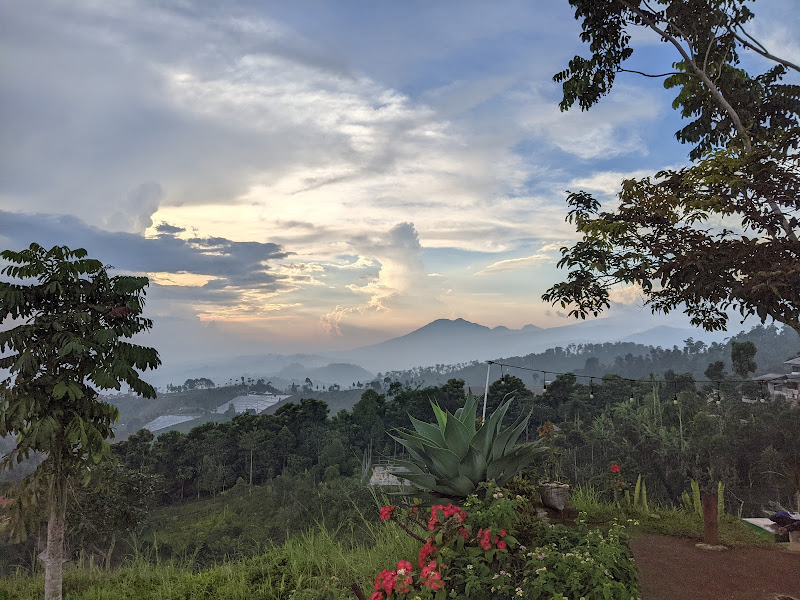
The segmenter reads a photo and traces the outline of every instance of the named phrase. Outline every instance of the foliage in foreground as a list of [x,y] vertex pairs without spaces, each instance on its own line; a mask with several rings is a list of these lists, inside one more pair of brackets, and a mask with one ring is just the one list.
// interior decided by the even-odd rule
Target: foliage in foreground
[[[393,571],[384,568],[398,564],[398,558],[413,558],[413,563],[403,560],[400,567],[415,572],[418,584],[426,566],[425,579],[433,585],[418,585],[409,597],[464,597],[468,591],[470,598],[523,597],[530,599],[573,598],[627,600],[637,595],[636,571],[627,548],[622,527],[615,525],[592,530],[582,523],[575,527],[553,526],[538,521],[524,499],[513,492],[492,488],[483,500],[473,496],[458,510],[452,505],[436,505],[429,514],[416,505],[407,514],[420,521],[417,529],[430,537],[423,542],[405,534],[410,525],[379,527],[364,521],[360,545],[352,545],[345,536],[322,525],[315,530],[289,539],[282,546],[268,546],[257,556],[221,564],[199,571],[193,559],[163,561],[157,556],[136,556],[129,565],[110,571],[88,565],[67,569],[64,580],[65,598],[72,600],[119,600],[138,597],[159,600],[192,600],[211,597],[226,600],[307,600],[353,598],[352,585],[370,591],[377,573],[382,573],[381,582],[392,581],[392,591],[401,596],[403,572]],[[0,581],[0,600],[32,600],[42,596],[42,577],[17,575]]]
[[[310,600],[353,597],[349,587],[355,582],[363,587],[369,584],[371,575],[394,556],[412,551],[413,541],[400,531],[374,527],[363,538],[369,542],[354,548],[345,547],[328,528],[321,528],[289,540],[284,545],[269,547],[260,555],[235,562],[228,562],[197,572],[192,561],[150,562],[140,557],[129,565],[110,571],[94,567],[80,567],[66,570],[64,576],[65,599],[74,600],[128,600],[132,598],[146,598],[150,600],[198,600],[212,597],[221,600]],[[0,581],[0,600],[37,600],[41,598],[43,586],[41,577],[16,576]]]
[[408,470],[403,476],[421,489],[453,498],[464,498],[476,491],[481,483],[492,480],[502,483],[509,480],[522,469],[529,467],[536,457],[544,452],[544,448],[538,442],[516,443],[527,427],[530,416],[522,417],[510,427],[502,428],[502,421],[512,401],[506,401],[482,422],[477,419],[478,398],[470,394],[463,407],[452,413],[432,405],[437,424],[426,423],[410,416],[415,431],[400,430],[392,437],[405,447],[412,456],[408,461],[394,461]]
[[[610,502],[602,501],[596,489],[578,486],[574,491],[572,498],[575,508],[583,514],[588,523],[608,523],[618,519],[640,531],[674,537],[684,537],[699,540],[703,538],[704,526],[702,517],[695,511],[687,507],[648,506],[648,510],[621,502]],[[740,519],[728,514],[720,514],[719,535],[720,543],[727,546],[758,544],[770,544],[774,541],[770,535],[764,535],[750,528]]]
[[515,598],[546,600],[566,598],[628,600],[638,595],[637,572],[628,550],[623,526],[616,521],[606,527],[591,529],[582,521],[573,527],[546,524],[537,518],[524,497],[512,491],[489,484],[481,486],[477,495],[472,495],[461,505],[434,505],[426,521],[420,506],[416,504],[405,510],[390,505],[382,508],[381,517],[395,522],[418,540],[418,553],[411,555],[401,555],[396,569],[385,568],[376,576],[371,600],[398,600],[417,597],[421,600]]

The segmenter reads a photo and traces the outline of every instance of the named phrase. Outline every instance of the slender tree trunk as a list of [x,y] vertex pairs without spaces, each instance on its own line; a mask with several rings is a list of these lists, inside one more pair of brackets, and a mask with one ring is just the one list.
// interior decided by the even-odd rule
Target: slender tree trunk
[[62,600],[62,582],[64,558],[65,519],[66,509],[66,486],[63,478],[54,473],[50,491],[50,512],[48,522],[47,544],[45,551],[38,556],[45,566],[45,591],[44,600]]

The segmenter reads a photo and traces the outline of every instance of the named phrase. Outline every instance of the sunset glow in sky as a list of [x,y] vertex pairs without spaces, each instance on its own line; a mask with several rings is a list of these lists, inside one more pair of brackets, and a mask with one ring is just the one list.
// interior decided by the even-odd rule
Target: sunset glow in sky
[[[612,94],[590,112],[559,112],[560,88],[551,78],[576,53],[584,53],[567,0],[542,2],[296,0],[281,2],[29,2],[10,0],[0,7],[0,246],[18,249],[34,242],[82,247],[121,273],[147,273],[151,278],[147,310],[156,322],[152,343],[167,353],[286,352],[355,347],[403,334],[437,318],[463,318],[489,326],[562,325],[572,321],[540,300],[542,292],[565,275],[555,268],[561,246],[575,241],[573,229],[564,221],[566,190],[588,190],[611,202],[622,178],[686,163],[688,150],[673,139],[681,120],[670,107],[674,94],[656,80],[621,73]],[[800,62],[800,13],[795,0],[772,0],[752,5],[757,18],[750,30],[773,52]],[[677,59],[673,50],[643,32],[636,39],[632,68],[661,72]],[[612,313],[650,320],[635,290],[619,290]],[[686,323],[679,314],[656,322]]]

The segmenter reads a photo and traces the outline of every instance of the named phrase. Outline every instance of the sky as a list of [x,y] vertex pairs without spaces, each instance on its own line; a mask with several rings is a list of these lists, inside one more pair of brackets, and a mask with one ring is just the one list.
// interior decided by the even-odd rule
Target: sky
[[[146,313],[156,324],[148,339],[166,360],[228,354],[312,352],[353,348],[405,334],[437,318],[462,318],[492,327],[561,326],[573,320],[540,300],[541,294],[567,274],[556,267],[561,247],[577,240],[566,220],[566,191],[586,190],[611,203],[622,179],[686,164],[689,149],[673,139],[681,123],[660,80],[620,73],[612,93],[590,111],[559,112],[560,88],[551,78],[576,54],[588,55],[567,1],[535,2],[311,0],[276,2],[5,1],[0,10],[0,247],[20,249],[31,243],[83,247],[120,274],[146,274],[150,277]],[[770,0],[756,4],[752,32],[772,51],[800,63],[800,15],[795,0]],[[678,58],[658,37],[636,33],[631,68],[663,72]],[[682,314],[653,318],[634,289],[618,289],[610,313],[641,320],[643,329],[660,324],[687,325]],[[745,58],[762,71],[758,58]]]

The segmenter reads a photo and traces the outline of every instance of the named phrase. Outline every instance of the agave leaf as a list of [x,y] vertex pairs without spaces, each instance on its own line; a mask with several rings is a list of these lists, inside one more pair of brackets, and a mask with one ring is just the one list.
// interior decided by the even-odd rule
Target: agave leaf
[[458,473],[458,466],[460,462],[460,457],[450,450],[446,449],[432,447],[427,449],[426,453],[428,458],[425,462],[431,472],[439,478],[444,479],[448,479]]
[[447,413],[440,408],[437,404],[431,402],[431,405],[441,431],[445,431],[447,422]]
[[436,426],[419,420],[409,415],[409,417],[414,428],[420,435],[429,439],[437,443],[441,447],[445,447],[446,445],[444,437],[441,430]]
[[416,432],[404,429],[396,429],[396,436],[399,436],[404,440],[420,448],[423,447],[444,447],[433,440],[423,435],[421,435]]
[[487,464],[485,457],[478,452],[474,447],[471,447],[459,465],[459,474],[467,477],[476,484],[486,480]]
[[470,448],[470,444],[472,437],[464,424],[456,418],[448,418],[444,434],[446,447],[455,453],[460,459],[464,457]]
[[[398,435],[390,434],[389,435],[403,446],[414,459],[424,464],[427,462],[425,458],[426,453],[425,449],[425,445],[421,440],[413,438],[410,433],[397,430]],[[408,439],[398,436],[401,434],[407,436]]]
[[485,423],[478,429],[471,444],[474,447],[488,460],[490,460],[493,444],[503,418],[510,404],[507,402],[502,404],[487,418]]
[[400,477],[408,481],[413,485],[421,489],[432,489],[437,485],[436,478],[432,475],[428,473],[403,473]]
[[501,483],[512,477],[524,466],[528,464],[527,457],[516,453],[512,455],[507,455],[497,460],[493,460],[488,464],[487,471],[487,479],[494,480],[498,483]]
[[523,418],[514,425],[500,432],[497,437],[493,445],[492,454],[493,459],[499,458],[509,452],[514,446],[527,425],[528,418]]
[[476,485],[468,478],[462,475],[459,475],[455,477],[449,477],[445,480],[439,481],[434,489],[435,490],[450,496],[465,497],[469,495],[475,491]]
[[510,405],[510,401],[506,401],[499,406],[487,419],[487,424],[493,427],[492,438],[499,432],[506,413]]
[[476,433],[471,442],[471,446],[487,460],[489,460],[492,446],[493,436],[491,432],[491,426],[487,423],[485,423],[478,428]]
[[476,396],[470,394],[467,397],[464,407],[458,409],[455,414],[456,418],[467,427],[471,437],[473,437],[477,430],[477,421],[476,423],[478,401]]
[[535,462],[537,457],[547,451],[537,442],[532,442],[517,446],[508,453],[497,460],[492,460],[487,467],[487,479],[495,479],[500,483],[512,477],[521,469]]

